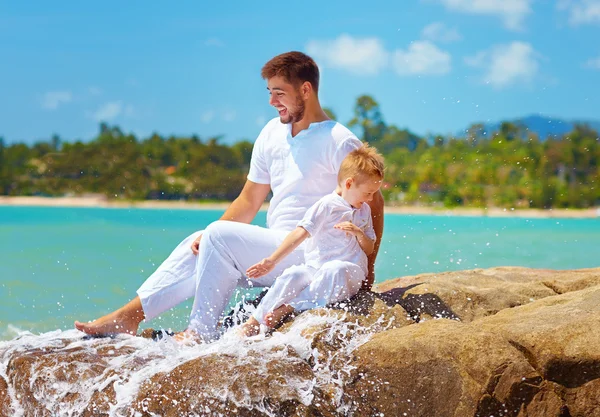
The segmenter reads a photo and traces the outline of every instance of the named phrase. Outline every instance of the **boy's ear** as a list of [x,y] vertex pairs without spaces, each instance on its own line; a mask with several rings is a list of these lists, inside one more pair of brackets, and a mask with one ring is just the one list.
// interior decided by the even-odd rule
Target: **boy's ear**
[[345,180],[345,185],[346,189],[350,189],[350,188],[354,181],[353,178],[350,177]]

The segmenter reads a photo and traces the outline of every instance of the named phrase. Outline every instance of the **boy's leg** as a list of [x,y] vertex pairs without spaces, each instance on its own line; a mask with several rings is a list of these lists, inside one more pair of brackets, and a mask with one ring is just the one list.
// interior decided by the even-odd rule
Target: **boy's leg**
[[322,307],[332,303],[344,300],[349,298],[356,294],[361,288],[362,282],[365,278],[365,272],[357,265],[349,262],[341,261],[331,261],[324,264],[316,273],[309,286],[296,297],[287,303],[296,310],[305,310]]
[[205,340],[211,340],[218,336],[215,329],[219,319],[237,286],[259,287],[272,285],[276,277],[289,267],[303,261],[303,249],[302,245],[279,263],[273,271],[262,277],[250,280],[245,275],[245,271],[251,266],[272,254],[281,243],[288,232],[284,231],[276,231],[246,224],[226,221],[217,221],[209,226],[204,232],[199,249],[196,277],[195,297],[190,318],[189,329],[196,331]]
[[278,277],[273,285],[268,291],[259,304],[253,314],[253,317],[258,323],[265,324],[265,316],[296,297],[309,285],[316,270],[305,265],[295,265],[285,270],[282,275]]

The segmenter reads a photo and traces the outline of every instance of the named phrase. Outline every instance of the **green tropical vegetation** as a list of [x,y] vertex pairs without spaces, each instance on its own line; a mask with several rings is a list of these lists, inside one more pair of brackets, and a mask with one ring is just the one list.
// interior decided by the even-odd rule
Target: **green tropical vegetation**
[[[573,131],[560,137],[539,138],[521,126],[504,121],[495,132],[487,132],[482,124],[473,124],[463,136],[441,135],[426,138],[385,122],[380,106],[373,97],[365,95],[358,98],[354,107],[354,116],[347,124],[365,141],[378,148],[386,158],[387,169],[383,193],[388,203],[402,205],[539,208],[582,208],[600,205],[600,141],[598,133],[586,126],[575,126]],[[230,145],[221,144],[218,137],[203,139],[196,137],[163,137],[157,134],[143,139],[124,133],[117,127],[101,123],[97,137],[86,143],[62,141],[57,135],[29,146],[22,143],[8,144],[0,137],[0,195],[15,196],[51,196],[101,194],[111,199],[141,200],[145,199],[186,200],[232,200],[241,190],[248,170],[253,144],[246,140]],[[335,118],[335,113],[327,108],[329,116]]]

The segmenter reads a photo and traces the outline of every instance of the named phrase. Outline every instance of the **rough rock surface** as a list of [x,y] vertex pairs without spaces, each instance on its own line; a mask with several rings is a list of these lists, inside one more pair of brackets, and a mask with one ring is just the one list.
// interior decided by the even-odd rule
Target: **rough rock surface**
[[181,416],[198,415],[279,416],[373,416],[500,417],[600,417],[600,268],[570,271],[558,271],[505,267],[405,277],[381,283],[373,293],[363,293],[344,305],[303,313],[286,323],[270,337],[261,336],[248,340],[223,340],[210,345],[179,350],[167,341],[155,343],[141,338],[125,337],[83,340],[78,333],[30,336],[0,343],[0,415],[47,416],[61,415],[86,416]]

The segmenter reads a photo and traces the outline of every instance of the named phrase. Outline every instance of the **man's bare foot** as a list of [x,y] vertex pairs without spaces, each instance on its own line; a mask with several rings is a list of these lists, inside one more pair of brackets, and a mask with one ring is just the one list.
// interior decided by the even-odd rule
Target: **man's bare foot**
[[106,335],[119,333],[123,333],[132,335],[136,335],[139,326],[139,322],[130,319],[126,317],[119,317],[116,313],[111,313],[91,322],[85,323],[75,321],[75,327],[79,330],[89,335],[97,336],[98,335]]
[[260,323],[253,317],[251,317],[239,328],[238,333],[239,335],[245,337],[257,336],[260,332]]
[[265,317],[265,324],[271,329],[278,325],[282,321],[290,314],[294,311],[294,308],[288,305],[282,305],[276,309],[272,312],[267,314]]
[[189,329],[185,329],[187,330],[174,334],[173,338],[175,341],[183,345],[194,345],[202,343],[202,341],[197,332]]
[[89,335],[96,336],[123,333],[132,335],[136,335],[140,322],[145,318],[139,297],[138,296],[123,307],[96,320],[86,323],[75,321],[75,327],[79,330]]

